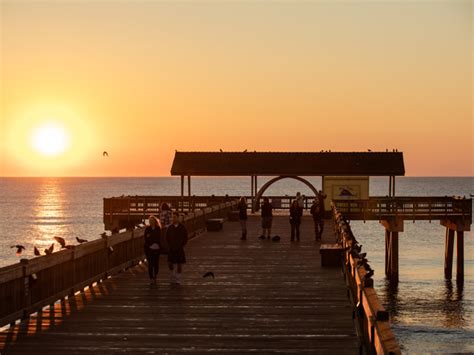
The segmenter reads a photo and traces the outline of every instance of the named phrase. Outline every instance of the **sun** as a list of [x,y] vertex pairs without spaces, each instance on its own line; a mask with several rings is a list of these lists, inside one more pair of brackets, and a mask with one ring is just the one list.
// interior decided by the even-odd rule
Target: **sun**
[[31,141],[32,146],[35,151],[40,154],[44,156],[51,157],[57,156],[65,152],[69,146],[70,141],[70,137],[68,133],[62,125],[55,123],[43,123],[35,129],[32,134]]

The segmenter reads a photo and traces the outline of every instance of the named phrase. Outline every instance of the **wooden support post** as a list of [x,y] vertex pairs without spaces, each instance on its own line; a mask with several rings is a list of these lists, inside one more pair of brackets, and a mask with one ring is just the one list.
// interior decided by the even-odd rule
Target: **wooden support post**
[[399,278],[399,260],[398,235],[398,231],[393,231],[391,232],[390,243],[390,280],[393,281],[398,282]]
[[391,235],[389,230],[385,229],[385,275],[388,276],[390,275],[390,253],[389,255],[390,249],[389,251],[390,245],[390,239]]
[[254,179],[254,195],[256,196],[258,192],[257,181],[257,176],[255,176]]
[[391,196],[392,188],[392,176],[389,176],[389,197]]
[[454,247],[454,230],[449,229],[451,228],[446,228],[445,247],[445,261],[444,270],[445,278],[447,279],[451,279],[452,277],[453,251]]
[[188,175],[188,196],[191,197],[191,176]]
[[251,212],[253,213],[255,212],[254,197],[254,177],[252,174],[251,179],[251,207],[252,205]]
[[392,186],[392,197],[395,197],[395,182],[396,178],[394,175],[392,178],[393,181]]
[[184,177],[185,176],[181,175],[181,197],[184,197]]
[[457,234],[457,254],[456,281],[461,283],[464,279],[464,231],[459,231],[458,229]]

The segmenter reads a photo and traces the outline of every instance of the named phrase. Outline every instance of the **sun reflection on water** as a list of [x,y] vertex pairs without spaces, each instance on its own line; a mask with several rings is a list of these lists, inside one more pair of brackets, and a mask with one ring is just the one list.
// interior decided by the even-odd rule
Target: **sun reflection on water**
[[62,188],[62,185],[58,179],[51,179],[49,178],[44,180],[34,206],[34,213],[33,232],[34,238],[31,242],[41,249],[50,246],[54,241],[54,236],[63,236],[66,231],[66,227],[64,223],[65,216],[64,213],[64,204],[65,194]]

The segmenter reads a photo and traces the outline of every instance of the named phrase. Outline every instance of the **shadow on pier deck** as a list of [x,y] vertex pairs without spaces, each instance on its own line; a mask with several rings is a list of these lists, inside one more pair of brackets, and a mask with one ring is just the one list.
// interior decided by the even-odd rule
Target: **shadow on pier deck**
[[[346,288],[340,268],[321,268],[319,245],[314,242],[312,220],[305,217],[302,224],[302,242],[290,244],[288,236],[289,228],[288,217],[274,217],[274,234],[282,235],[282,242],[258,241],[260,218],[249,217],[249,240],[241,243],[238,223],[226,222],[222,231],[205,233],[190,241],[187,247],[187,263],[181,286],[170,286],[164,256],[161,260],[158,286],[148,286],[146,266],[141,264],[61,302],[0,334],[0,341],[5,347],[1,354],[32,353],[74,353],[85,352],[110,353],[115,352],[146,353],[206,352],[307,353],[357,353],[359,346],[352,318],[352,308],[347,297]],[[323,239],[333,241],[332,227],[328,221]],[[213,270],[216,279],[202,278],[203,273]]]

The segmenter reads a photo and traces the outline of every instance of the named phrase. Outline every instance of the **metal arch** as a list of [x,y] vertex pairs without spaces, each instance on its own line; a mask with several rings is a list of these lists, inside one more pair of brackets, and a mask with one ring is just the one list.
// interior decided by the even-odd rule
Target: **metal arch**
[[317,196],[318,192],[318,190],[307,180],[298,176],[279,176],[270,180],[263,185],[259,190],[254,200],[254,210],[257,211],[259,210],[259,204],[258,202],[262,196],[265,191],[274,183],[280,180],[287,178],[291,178],[299,181],[303,183],[309,187],[311,189],[315,196]]

